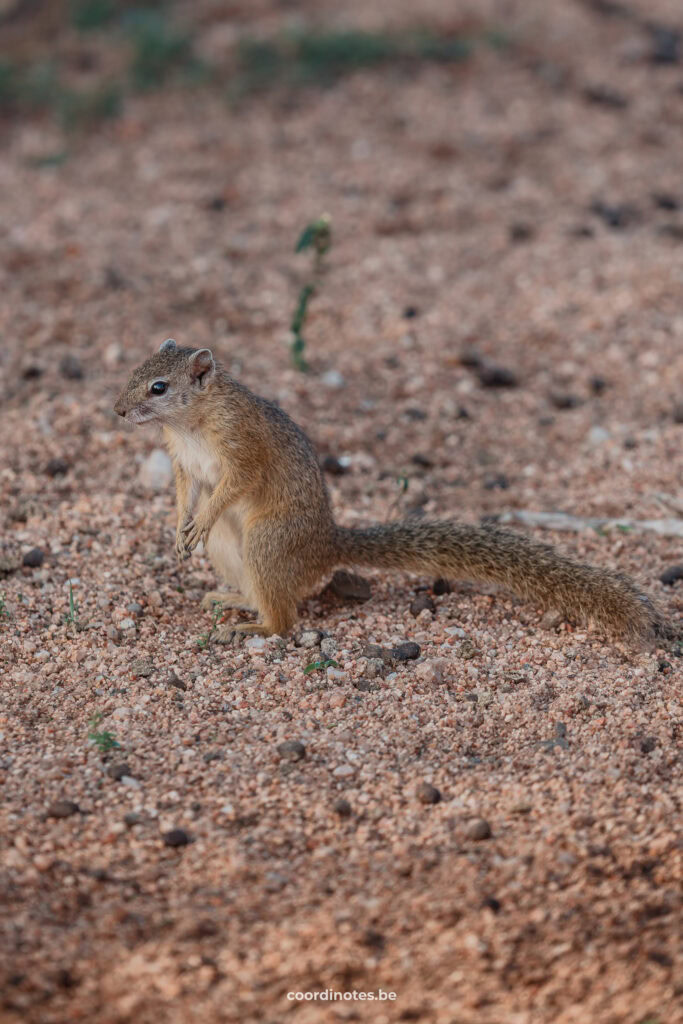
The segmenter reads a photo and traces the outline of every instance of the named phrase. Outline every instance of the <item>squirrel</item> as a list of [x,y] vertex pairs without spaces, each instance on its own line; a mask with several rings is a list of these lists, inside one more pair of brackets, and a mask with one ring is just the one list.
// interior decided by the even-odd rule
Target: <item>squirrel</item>
[[188,557],[201,541],[216,572],[230,589],[207,594],[202,605],[255,608],[261,621],[238,624],[235,630],[264,636],[287,633],[295,624],[298,602],[326,575],[339,566],[368,566],[499,584],[522,598],[556,610],[571,619],[592,620],[602,630],[635,639],[677,636],[650,598],[626,575],[577,561],[523,535],[488,525],[476,526],[448,520],[394,522],[362,528],[346,528],[335,523],[320,465],[311,441],[284,411],[238,382],[215,360],[209,348],[180,347],[170,338],[133,373],[115,405],[115,412],[131,424],[160,423],[174,467],[177,501],[176,551],[180,562]]

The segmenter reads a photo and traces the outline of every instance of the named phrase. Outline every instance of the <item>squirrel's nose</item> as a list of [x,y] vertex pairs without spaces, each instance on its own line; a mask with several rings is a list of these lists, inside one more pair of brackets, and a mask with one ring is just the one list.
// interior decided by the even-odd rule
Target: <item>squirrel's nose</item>
[[125,407],[118,401],[114,407],[114,411],[121,417],[125,417],[126,413]]

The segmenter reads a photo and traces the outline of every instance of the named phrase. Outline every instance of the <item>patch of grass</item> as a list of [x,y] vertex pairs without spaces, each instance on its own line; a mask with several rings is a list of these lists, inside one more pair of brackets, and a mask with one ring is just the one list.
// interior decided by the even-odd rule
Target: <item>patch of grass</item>
[[[383,67],[389,64],[424,62],[458,63],[470,56],[474,43],[472,39],[426,31],[391,33],[346,30],[321,32],[305,31],[269,40],[246,39],[241,42],[238,54],[238,73],[233,84],[237,94],[255,92],[277,85],[315,85],[325,87],[333,84],[341,78],[362,69]],[[499,36],[492,35],[483,39],[491,45],[501,45]]]
[[333,659],[326,659],[324,660],[316,661],[309,664],[304,668],[304,674],[307,675],[315,671],[325,670],[329,667],[334,667],[339,668],[339,664]]
[[324,213],[320,218],[308,224],[300,235],[295,248],[296,254],[311,248],[314,252],[314,260],[311,279],[302,287],[290,327],[292,333],[291,352],[294,367],[302,372],[307,372],[309,367],[304,355],[305,341],[302,333],[308,312],[309,302],[317,288],[323,272],[323,259],[330,247],[332,239],[330,217]]
[[97,30],[111,23],[118,13],[118,6],[115,0],[71,0],[70,7],[70,19],[75,28],[81,31]]
[[100,732],[97,728],[101,722],[104,716],[102,712],[96,712],[90,721],[90,729],[88,737],[98,749],[101,754],[105,754],[113,749],[120,748],[121,745],[116,738],[114,734],[106,730]]
[[198,78],[203,70],[203,66],[193,51],[191,37],[171,24],[161,11],[143,9],[130,12],[124,19],[124,26],[133,48],[130,75],[134,87],[143,92],[157,88],[165,83],[172,74],[182,73],[186,78]]
[[29,114],[52,113],[67,130],[86,126],[118,115],[122,106],[123,90],[116,82],[103,82],[89,89],[75,89],[64,85],[53,62],[38,62],[23,68],[8,61],[0,61],[0,112],[25,115]]

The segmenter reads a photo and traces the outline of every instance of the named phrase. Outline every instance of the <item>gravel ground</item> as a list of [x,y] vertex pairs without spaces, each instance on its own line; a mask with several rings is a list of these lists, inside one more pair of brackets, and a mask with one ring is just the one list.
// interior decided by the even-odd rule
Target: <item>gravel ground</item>
[[[683,335],[683,62],[655,60],[661,39],[642,20],[683,27],[678,3],[460,2],[345,3],[345,25],[504,25],[514,44],[499,51],[484,46],[461,65],[360,72],[329,89],[267,94],[230,108],[218,94],[179,90],[132,100],[119,120],[80,140],[62,165],[35,167],[35,159],[63,145],[58,131],[40,123],[5,124],[0,179],[0,380],[5,443],[0,454],[0,782],[0,1019],[4,1022],[214,1022],[362,1020],[371,1014],[359,1001],[291,1000],[288,992],[395,992],[372,1011],[372,1020],[473,1024],[673,1024],[682,1020],[681,663],[674,650],[633,650],[483,588],[370,573],[371,598],[355,602],[325,593],[306,601],[294,636],[219,646],[199,600],[216,582],[204,557],[175,565],[173,496],[153,432],[122,430],[111,407],[130,370],[169,334],[186,344],[207,345],[249,386],[281,403],[345,472],[327,477],[339,519],[348,525],[412,514],[454,514],[470,521],[515,509],[637,519],[681,518]],[[682,561],[681,540],[638,530],[537,534],[587,559],[636,574],[674,618],[682,614],[683,582],[663,585],[659,575]],[[309,261],[292,250],[302,225],[325,210],[333,217],[334,242],[307,326],[309,375],[290,367],[287,328]],[[281,3],[235,4],[227,32],[207,0],[200,44],[215,54],[241,30],[275,31],[292,17]],[[342,24],[335,4],[298,4],[328,26]],[[398,660],[390,651],[406,640],[420,646],[417,659]],[[491,387],[490,365],[512,372],[513,386]]]

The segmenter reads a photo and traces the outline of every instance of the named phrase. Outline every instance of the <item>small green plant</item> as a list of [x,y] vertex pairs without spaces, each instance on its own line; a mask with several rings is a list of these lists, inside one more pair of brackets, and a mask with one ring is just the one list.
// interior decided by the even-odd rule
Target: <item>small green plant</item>
[[65,623],[68,625],[73,625],[78,629],[80,625],[78,604],[74,596],[72,583],[69,581],[69,610],[65,617]]
[[102,712],[96,712],[90,721],[90,729],[88,737],[103,755],[113,749],[120,748],[120,744],[112,733],[106,730],[100,732],[97,728],[101,722],[104,716]]
[[290,327],[292,333],[291,352],[294,367],[302,372],[307,372],[309,367],[304,355],[306,342],[303,336],[303,331],[308,313],[309,302],[319,285],[324,269],[323,260],[331,245],[332,238],[330,216],[324,214],[316,220],[308,224],[300,235],[295,248],[296,254],[312,248],[314,256],[311,278],[301,289]]
[[0,592],[0,619],[4,617],[9,618],[10,614],[6,606],[6,600],[4,592]]
[[218,623],[223,613],[222,605],[218,602],[213,602],[213,611],[211,627],[207,633],[200,635],[197,639],[197,644],[200,648],[204,648],[208,646],[217,628]]
[[327,659],[323,660],[315,661],[307,665],[304,669],[304,674],[307,675],[315,671],[325,670],[329,667],[339,668],[338,662],[333,659]]

